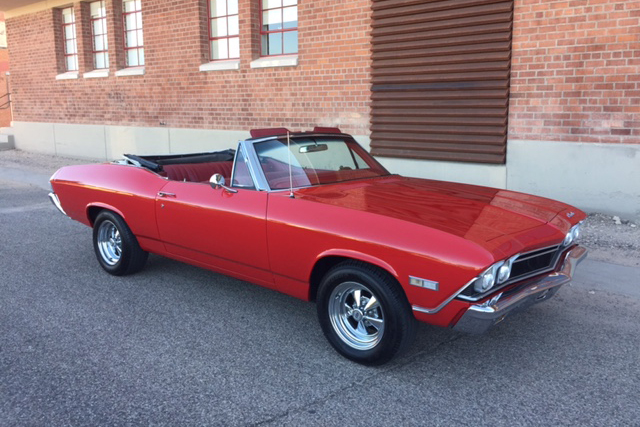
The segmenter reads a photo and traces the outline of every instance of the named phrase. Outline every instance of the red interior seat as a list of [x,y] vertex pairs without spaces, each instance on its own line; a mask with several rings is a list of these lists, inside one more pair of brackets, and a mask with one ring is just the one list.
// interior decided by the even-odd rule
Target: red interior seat
[[226,162],[213,162],[201,163],[164,165],[163,169],[166,173],[169,179],[178,181],[199,182],[208,182],[210,178],[213,174],[218,173],[224,177],[226,182],[230,182],[230,179],[233,166],[233,161],[228,161]]

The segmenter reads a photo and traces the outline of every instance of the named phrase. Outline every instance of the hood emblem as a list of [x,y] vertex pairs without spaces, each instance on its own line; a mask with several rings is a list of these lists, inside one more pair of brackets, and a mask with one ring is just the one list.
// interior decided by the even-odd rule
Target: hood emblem
[[576,214],[573,212],[569,212],[567,214],[566,212],[566,216],[569,218],[571,218]]

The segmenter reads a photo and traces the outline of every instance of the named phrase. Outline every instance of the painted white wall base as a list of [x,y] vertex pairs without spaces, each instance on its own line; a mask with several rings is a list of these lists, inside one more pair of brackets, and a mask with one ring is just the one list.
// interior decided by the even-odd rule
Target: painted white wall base
[[[624,144],[591,144],[564,142],[508,140],[506,165],[495,165],[382,158],[377,159],[391,172],[409,176],[484,185],[535,194],[571,203],[587,211],[615,214],[627,219],[640,220],[640,145]],[[238,131],[126,126],[88,125],[49,123],[14,122],[15,147],[22,150],[79,158],[110,160],[120,158],[124,153],[141,154],[159,154],[213,151],[236,147],[238,141],[249,137],[249,131]],[[370,137],[354,135],[355,139],[368,150],[370,146]]]
[[618,215],[626,219],[640,220],[640,144],[608,144],[509,140],[507,150],[507,188],[560,200],[574,205],[588,212],[598,212]]
[[53,123],[14,122],[15,142],[16,148],[26,151],[37,152],[55,155],[96,160],[112,160],[121,158],[123,154],[162,154],[213,151],[236,147],[238,141],[249,137],[249,131],[208,130],[156,127],[96,125]]

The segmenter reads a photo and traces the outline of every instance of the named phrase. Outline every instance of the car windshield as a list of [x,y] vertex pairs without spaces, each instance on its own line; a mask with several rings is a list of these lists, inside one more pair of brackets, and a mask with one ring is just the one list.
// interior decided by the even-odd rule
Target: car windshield
[[[291,187],[302,187],[389,175],[388,171],[354,141],[341,137],[317,137],[290,137],[290,151],[286,138],[264,141],[255,143],[255,150],[258,156],[262,169],[271,189],[285,189]],[[288,164],[291,163],[291,171]]]

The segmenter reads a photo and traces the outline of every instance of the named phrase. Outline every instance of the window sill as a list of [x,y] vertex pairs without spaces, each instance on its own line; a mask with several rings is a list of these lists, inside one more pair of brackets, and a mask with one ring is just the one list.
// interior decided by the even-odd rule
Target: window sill
[[144,75],[145,73],[145,67],[129,67],[131,68],[126,68],[116,71],[115,74],[117,77],[126,76],[131,76]]
[[67,72],[60,74],[56,75],[56,80],[57,80],[78,79],[79,75],[80,74],[76,71],[69,71],[71,72]]
[[203,72],[212,71],[235,70],[239,70],[239,66],[240,62],[239,60],[225,60],[223,61],[214,61],[200,65],[199,71]]
[[294,67],[298,65],[298,55],[288,55],[286,56],[264,57],[258,59],[251,62],[250,67],[253,68],[261,68],[284,67]]
[[83,78],[104,78],[109,76],[109,70],[107,69],[97,69],[83,74]]

